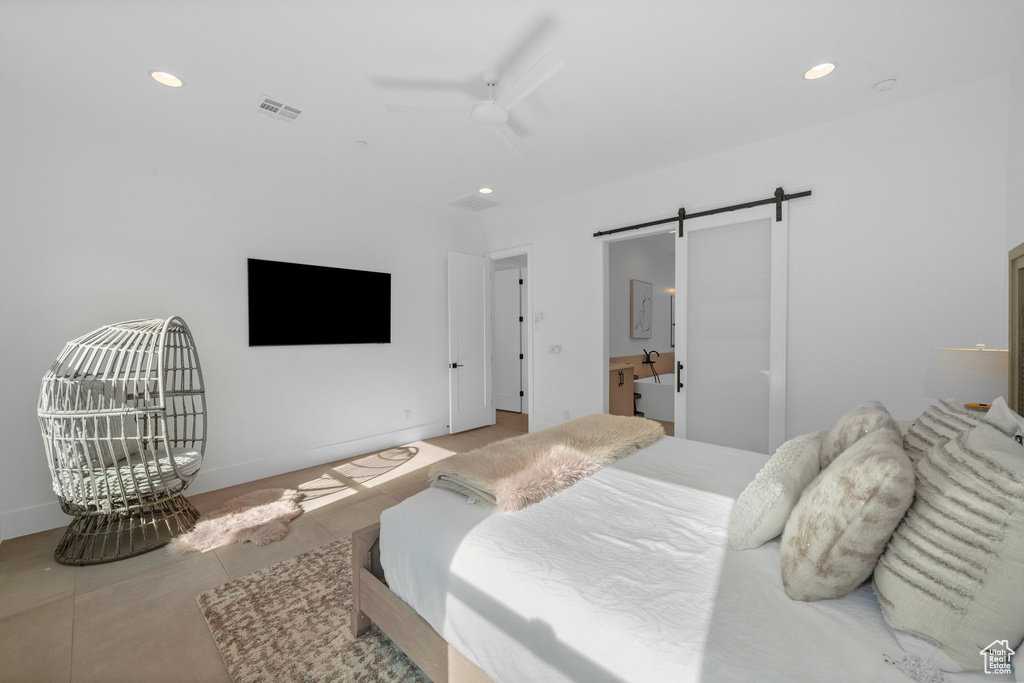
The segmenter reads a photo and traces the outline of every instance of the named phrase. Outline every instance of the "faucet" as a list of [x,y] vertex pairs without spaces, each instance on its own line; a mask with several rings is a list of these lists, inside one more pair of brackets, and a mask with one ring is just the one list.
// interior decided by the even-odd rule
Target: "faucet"
[[660,358],[660,353],[655,350],[648,351],[644,349],[645,358],[642,362],[642,364],[646,364],[651,366],[651,371],[655,381],[655,383],[660,383],[660,378],[658,374],[655,369],[654,364],[656,362],[651,359],[651,353]]

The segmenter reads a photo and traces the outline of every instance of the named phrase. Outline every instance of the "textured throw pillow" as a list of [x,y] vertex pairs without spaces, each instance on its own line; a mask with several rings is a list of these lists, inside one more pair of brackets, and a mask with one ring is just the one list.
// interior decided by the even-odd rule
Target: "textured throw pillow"
[[875,569],[874,587],[885,617],[905,652],[945,671],[980,670],[985,663],[980,651],[995,640],[1006,640],[1013,648],[1024,639],[1024,591],[1020,588],[1024,571],[1024,461],[1015,442],[988,425],[981,425],[961,436],[931,448],[917,464],[918,480],[917,497]]
[[900,428],[882,403],[875,401],[871,401],[859,405],[842,415],[833,427],[823,435],[820,459],[821,469],[825,469],[844,451],[860,439],[868,434],[880,429],[891,429],[899,436]]
[[943,400],[934,404],[924,411],[909,427],[904,437],[904,447],[911,460],[916,464],[932,447],[944,444],[981,424],[981,413],[971,413],[961,404]]
[[879,429],[861,438],[846,450],[806,488],[787,522],[782,536],[781,555],[782,578],[787,595],[794,599],[808,601],[841,597],[853,590],[870,576],[889,539],[913,500],[915,487],[913,466],[905,454],[898,433],[888,429]]
[[993,401],[990,408],[982,419],[987,424],[991,425],[1010,438],[1014,439],[1018,445],[1024,447],[1024,418],[1019,415],[1011,409],[1003,398],[999,397]]
[[815,432],[796,437],[782,444],[740,495],[732,509],[729,525],[729,541],[732,548],[739,550],[757,547],[781,534],[788,518],[804,489],[820,471],[819,456],[822,432]]

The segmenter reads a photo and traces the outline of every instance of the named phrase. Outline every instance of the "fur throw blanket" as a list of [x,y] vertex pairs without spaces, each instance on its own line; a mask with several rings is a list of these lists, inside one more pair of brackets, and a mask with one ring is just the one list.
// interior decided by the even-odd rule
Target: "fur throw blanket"
[[599,467],[654,443],[665,435],[660,423],[645,418],[597,414],[580,418],[543,430],[510,438],[476,449],[451,456],[433,465],[429,473],[430,486],[448,489],[466,496],[473,502],[480,502],[504,512],[519,510],[561,491],[583,478],[594,473]]
[[303,512],[299,502],[305,494],[291,489],[273,488],[257,490],[227,501],[222,508],[205,515],[192,530],[171,540],[168,546],[168,552],[173,555],[181,555],[193,552],[201,552],[231,544],[250,542],[257,546],[264,546],[282,539],[288,535],[289,529],[287,523]]

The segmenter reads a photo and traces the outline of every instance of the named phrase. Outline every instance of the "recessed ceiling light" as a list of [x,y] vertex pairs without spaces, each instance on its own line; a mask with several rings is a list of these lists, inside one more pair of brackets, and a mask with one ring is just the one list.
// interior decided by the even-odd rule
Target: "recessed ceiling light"
[[166,86],[173,87],[180,87],[184,84],[179,78],[169,73],[161,71],[152,71],[150,74],[153,79]]
[[808,80],[812,80],[824,77],[833,72],[835,68],[835,64],[831,63],[823,63],[809,69],[804,73],[803,77]]
[[877,92],[884,92],[889,90],[893,88],[897,83],[896,79],[886,79],[877,83],[873,85],[873,90]]
[[493,192],[494,191],[490,188],[487,187],[483,187],[478,190],[479,193],[484,194],[489,194]]
[[360,148],[364,148],[368,146],[368,142],[361,140],[357,140],[355,143],[356,146]]

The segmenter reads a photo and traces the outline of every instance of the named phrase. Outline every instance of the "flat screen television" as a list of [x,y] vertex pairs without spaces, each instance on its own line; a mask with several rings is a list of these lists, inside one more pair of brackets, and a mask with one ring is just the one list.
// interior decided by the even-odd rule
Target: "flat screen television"
[[248,263],[248,314],[249,346],[269,346],[343,344],[375,344],[390,343],[391,329],[391,274],[387,273],[281,262],[249,258]]

